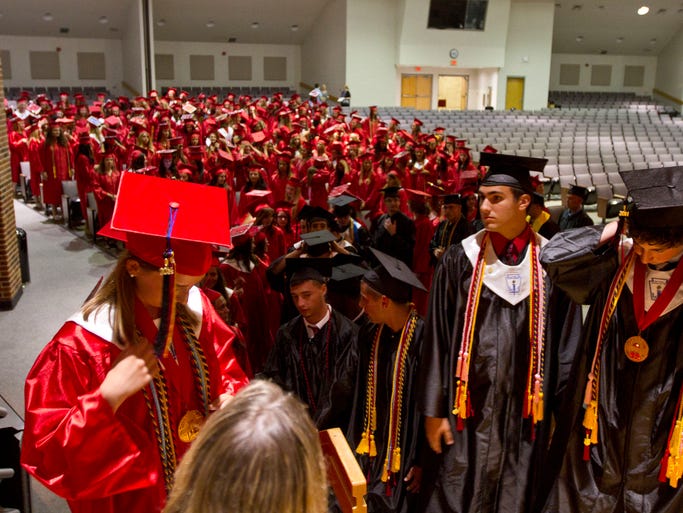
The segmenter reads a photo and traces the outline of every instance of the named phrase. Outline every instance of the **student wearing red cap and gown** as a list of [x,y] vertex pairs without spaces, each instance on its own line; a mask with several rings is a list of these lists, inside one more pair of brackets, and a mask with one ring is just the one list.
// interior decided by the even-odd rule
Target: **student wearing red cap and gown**
[[59,123],[55,122],[49,126],[45,142],[41,149],[41,157],[43,172],[43,180],[44,186],[43,191],[45,205],[52,205],[54,209],[59,205],[61,208],[62,181],[71,179],[73,169],[73,157],[71,147]]
[[22,447],[22,463],[25,469],[53,492],[65,498],[74,513],[160,513],[172,484],[175,468],[208,415],[248,382],[232,351],[234,332],[220,319],[201,290],[195,287],[211,264],[211,244],[228,245],[229,233],[227,226],[206,220],[221,218],[207,212],[227,212],[227,204],[221,190],[129,173],[123,177],[110,232],[127,239],[127,249],[110,275],[76,315],[71,317],[42,351],[28,375],[25,388],[26,416]]

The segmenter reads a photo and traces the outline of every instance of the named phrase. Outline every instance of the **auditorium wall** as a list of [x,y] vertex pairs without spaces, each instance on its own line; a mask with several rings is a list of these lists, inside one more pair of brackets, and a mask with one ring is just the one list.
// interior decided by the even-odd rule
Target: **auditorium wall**
[[658,61],[655,84],[656,90],[667,95],[656,94],[656,98],[669,104],[675,107],[679,112],[683,112],[683,28],[671,40],[658,56]]
[[[118,39],[89,39],[33,37],[0,35],[0,49],[8,51],[10,55],[12,67],[12,74],[11,79],[5,79],[4,87],[17,87],[32,86],[55,87],[67,86],[74,87],[93,86],[106,88],[115,96],[125,94],[121,87],[123,75],[122,42]],[[47,79],[33,79],[31,72],[31,52],[55,52],[58,56],[58,77]],[[86,52],[103,53],[105,66],[103,79],[79,79],[78,66],[78,52]]]
[[329,93],[338,96],[346,82],[347,23],[346,0],[332,0],[325,7],[313,25],[301,47],[301,81],[311,85],[315,83],[325,84]]
[[[655,79],[657,72],[657,57],[653,56],[596,55],[585,54],[552,54],[550,78],[550,91],[631,92],[641,96],[651,96],[655,83]],[[627,67],[643,67],[642,86],[625,86],[624,81]],[[606,77],[602,71],[609,72],[609,83],[605,85],[591,85],[601,80],[597,80],[595,66],[600,67],[602,77]],[[578,77],[573,73],[564,74],[564,84],[560,78],[563,65],[578,70]]]
[[510,12],[505,49],[505,63],[498,76],[498,89],[499,93],[496,97],[495,109],[500,110],[505,108],[506,100],[505,96],[508,77],[524,77],[524,87],[523,106],[524,110],[538,110],[547,106],[548,90],[550,75],[552,49],[553,21],[555,8],[553,3],[529,2],[512,2]]
[[400,6],[400,0],[347,0],[346,78],[352,97],[352,105],[362,106],[375,105],[396,105],[399,88],[396,77],[397,48],[396,50],[397,35],[396,30],[398,10]]
[[[156,89],[175,85],[183,87],[281,87],[285,89],[298,90],[299,78],[301,74],[301,47],[297,45],[265,45],[229,43],[179,42],[156,40],[155,45],[156,54],[167,55],[173,55],[173,78],[156,80]],[[214,64],[214,78],[205,80],[193,80],[191,76],[191,56],[212,56]],[[247,61],[251,63],[251,79],[229,80],[229,73],[228,62],[230,56],[247,57]],[[278,57],[286,59],[286,78],[282,80],[266,80],[264,76],[264,60],[269,57]]]

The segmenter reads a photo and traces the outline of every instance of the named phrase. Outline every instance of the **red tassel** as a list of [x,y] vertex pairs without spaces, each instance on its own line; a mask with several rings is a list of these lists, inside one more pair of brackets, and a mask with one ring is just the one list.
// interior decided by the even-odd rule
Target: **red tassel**
[[462,418],[458,416],[457,418],[456,416],[456,428],[458,432],[463,431],[464,427],[464,422]]
[[391,480],[388,480],[385,486],[385,496],[390,497],[392,496],[392,487],[390,483]]
[[666,475],[668,468],[668,461],[670,453],[668,449],[667,449],[661,461],[660,467],[660,471],[658,476],[658,480],[663,483],[666,483],[667,479]]
[[536,435],[535,424],[532,419],[531,422],[531,441],[534,442],[536,438]]
[[589,461],[590,459],[590,446],[588,446],[584,445],[583,458],[584,461]]

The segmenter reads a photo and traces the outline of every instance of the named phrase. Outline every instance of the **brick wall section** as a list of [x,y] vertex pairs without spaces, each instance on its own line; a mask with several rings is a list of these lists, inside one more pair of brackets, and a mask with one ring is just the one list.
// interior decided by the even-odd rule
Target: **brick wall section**
[[13,308],[21,295],[22,287],[19,253],[16,232],[16,223],[14,209],[14,186],[11,180],[10,164],[6,117],[3,106],[4,102],[2,64],[0,61],[0,309],[5,310]]

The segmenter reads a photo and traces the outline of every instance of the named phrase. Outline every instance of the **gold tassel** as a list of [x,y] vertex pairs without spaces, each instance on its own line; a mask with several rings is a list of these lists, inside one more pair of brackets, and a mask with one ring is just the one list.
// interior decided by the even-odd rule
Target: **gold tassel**
[[385,460],[381,477],[381,481],[383,482],[387,482],[389,477],[388,468],[388,454]]
[[463,419],[467,419],[467,386],[465,382],[459,380],[457,387],[456,395],[456,399],[453,411],[453,415],[458,416]]
[[369,450],[369,455],[372,459],[373,458],[377,456],[377,451],[376,447],[374,434],[370,433]]
[[400,447],[396,447],[392,452],[392,462],[391,469],[392,473],[397,473],[400,471],[401,461]]
[[368,439],[368,433],[367,431],[363,431],[361,440],[356,449],[356,453],[359,454],[363,455],[364,454],[368,454],[369,450]]
[[670,486],[677,488],[678,483],[683,475],[683,452],[681,449],[681,437],[683,433],[683,420],[679,419],[676,422],[669,446],[670,455],[669,457],[666,476],[669,480]]
[[584,416],[583,423],[583,427],[590,431],[590,443],[595,445],[598,441],[598,423],[597,400],[591,400],[590,404],[587,407]]

